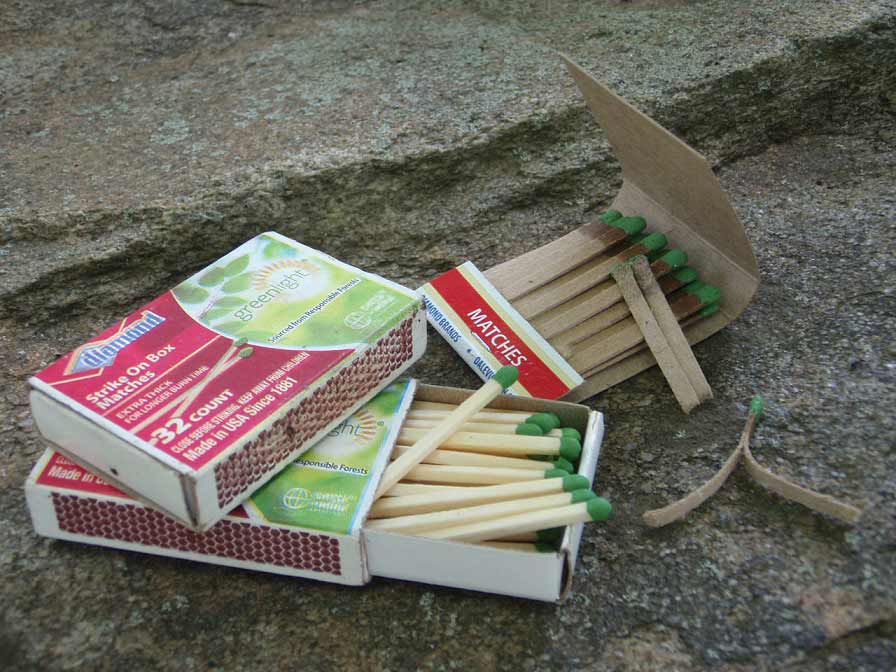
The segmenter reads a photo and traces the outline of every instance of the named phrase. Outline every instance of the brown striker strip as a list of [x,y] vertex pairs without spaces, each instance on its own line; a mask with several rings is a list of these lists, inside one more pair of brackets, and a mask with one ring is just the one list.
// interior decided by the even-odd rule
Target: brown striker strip
[[764,487],[784,498],[801,504],[815,511],[829,515],[848,524],[853,524],[858,521],[862,514],[862,510],[831,497],[799,486],[769,471],[756,462],[749,447],[751,437],[761,415],[762,404],[761,397],[755,397],[737,447],[719,471],[705,483],[685,497],[663,508],[649,511],[643,514],[644,523],[652,527],[660,527],[683,518],[690,512],[718,491],[733,471],[742,455],[745,459],[746,467],[751,477]]
[[[629,308],[620,296],[620,301],[605,310],[561,333],[550,341],[557,351],[565,358],[569,358],[573,352],[572,346],[587,338],[595,335],[624,319],[630,316]],[[664,294],[670,294],[674,291],[683,287],[684,283],[669,274],[659,279],[658,284]],[[612,284],[616,289],[616,283]]]
[[530,319],[547,311],[577,296],[610,278],[613,268],[635,256],[652,252],[646,247],[640,243],[630,246],[608,259],[582,272],[565,276],[552,283],[513,302],[514,307],[525,319]]
[[688,413],[701,403],[697,394],[667,340],[641,290],[635,277],[632,264],[628,263],[614,268],[612,275],[619,285],[622,295],[629,307],[635,321],[683,411]]
[[[588,372],[607,361],[643,342],[643,336],[634,319],[630,316],[625,319],[576,345],[573,354],[567,360],[571,366],[581,373]],[[701,308],[701,300],[693,294],[684,293],[673,300],[671,304],[672,309],[679,320],[691,315]]]
[[632,270],[635,278],[666,341],[700,402],[713,398],[713,393],[692,350],[655,277],[652,269],[645,257],[638,257],[633,261]]
[[[623,300],[618,287],[614,282],[606,281],[601,283],[596,287],[576,297],[552,310],[533,319],[531,323],[544,338],[550,339],[567,330],[572,326],[582,323],[589,318],[597,315]],[[658,278],[663,277],[674,269],[661,259],[657,259],[650,266],[652,273]]]
[[559,277],[573,268],[589,261],[626,238],[627,234],[621,228],[609,226],[599,220],[585,225],[574,231],[541,247],[503,263],[484,272],[485,276],[506,299],[511,302]]

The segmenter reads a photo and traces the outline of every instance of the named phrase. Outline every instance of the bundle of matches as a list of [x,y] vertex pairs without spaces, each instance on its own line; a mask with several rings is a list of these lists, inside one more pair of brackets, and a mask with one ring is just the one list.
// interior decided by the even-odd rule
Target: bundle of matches
[[560,419],[552,413],[532,414],[485,408],[497,395],[516,381],[518,370],[508,365],[460,406],[418,401],[411,406],[394,450],[392,463],[387,467],[367,522],[369,528],[441,539],[495,543],[517,550],[553,550],[556,546],[546,543],[557,527],[590,520],[605,520],[610,514],[611,506],[592,492],[587,478],[573,473],[582,450],[581,435],[576,429],[560,427]]
[[[642,217],[625,217],[618,211],[612,210],[602,214],[598,221],[549,244],[557,249],[552,262],[527,268],[526,254],[485,274],[491,282],[578,373],[587,379],[648,348],[655,349],[649,333],[644,333],[644,320],[632,313],[633,294],[627,296],[615,270],[639,259],[637,282],[660,326],[653,330],[674,341],[675,352],[693,368],[697,363],[683,351],[689,349],[684,338],[672,333],[718,312],[721,293],[717,287],[700,282],[697,271],[687,265],[688,255],[680,249],[666,250],[667,238],[662,234],[643,231],[646,223]],[[683,408],[689,409],[710,395],[701,374],[694,379],[695,390],[684,393]],[[537,259],[545,257],[543,247]]]

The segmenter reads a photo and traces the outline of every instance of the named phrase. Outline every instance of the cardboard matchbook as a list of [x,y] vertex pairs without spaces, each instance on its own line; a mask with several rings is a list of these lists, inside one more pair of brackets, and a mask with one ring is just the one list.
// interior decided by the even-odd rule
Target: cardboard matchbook
[[[26,484],[26,496],[36,532],[59,539],[359,586],[381,576],[549,601],[561,600],[570,590],[583,524],[567,526],[555,551],[545,552],[514,550],[364,529],[375,488],[390,456],[412,400],[459,404],[473,392],[401,381],[390,386],[332,430],[330,434],[204,533],[190,531],[164,514],[146,506],[50,449],[36,465]],[[593,483],[604,429],[602,415],[576,404],[503,396],[492,402],[490,408],[535,412],[554,412],[565,426],[577,429],[583,437],[579,473]]]
[[[595,262],[581,255],[582,250],[609,229],[602,222],[588,224],[541,247],[481,273],[470,261],[422,286],[429,322],[484,380],[503,365],[517,365],[521,376],[510,392],[529,396],[575,400],[586,399],[656,364],[654,357],[646,350],[624,352],[606,362],[587,362],[589,356],[580,343],[572,342],[563,356],[543,335],[546,323],[541,315],[533,321],[523,316],[520,309],[533,295],[524,284],[535,268],[556,267],[555,280],[536,288],[543,305],[551,305],[551,292],[560,285],[574,286]],[[684,333],[692,345],[720,330],[744,311],[759,284],[757,264],[744,230],[705,158],[601,84],[572,61],[564,60],[599,125],[603,128],[622,169],[623,185],[609,207],[627,216],[644,217],[648,230],[665,236],[669,244],[683,250],[702,279],[720,289],[723,297],[717,312],[703,319],[693,318],[684,322]],[[559,308],[582,307],[596,290],[582,290],[571,299],[558,301]],[[576,326],[570,322],[553,331]]]
[[57,450],[195,530],[207,529],[418,359],[425,349],[426,326],[419,297],[411,290],[343,263],[273,232],[255,237],[32,377],[31,407],[39,431]]

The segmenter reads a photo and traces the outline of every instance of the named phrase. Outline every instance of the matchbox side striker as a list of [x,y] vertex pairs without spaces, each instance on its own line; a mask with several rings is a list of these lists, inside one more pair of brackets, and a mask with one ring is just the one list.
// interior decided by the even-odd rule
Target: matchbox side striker
[[205,530],[417,360],[425,348],[426,329],[420,297],[411,290],[351,266],[270,231],[252,239],[32,377],[31,405],[37,426],[44,438],[62,453],[195,530]]

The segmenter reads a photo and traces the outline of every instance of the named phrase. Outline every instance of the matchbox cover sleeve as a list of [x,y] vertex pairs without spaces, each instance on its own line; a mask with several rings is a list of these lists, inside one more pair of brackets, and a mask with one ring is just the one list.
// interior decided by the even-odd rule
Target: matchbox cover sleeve
[[429,322],[435,329],[483,380],[489,380],[501,366],[512,365],[519,369],[519,380],[507,390],[512,394],[549,399],[558,399],[582,383],[583,379],[565,360],[504,298],[471,261],[437,277],[419,289],[423,296]]
[[32,410],[42,435],[69,455],[195,529],[206,529],[417,359],[425,348],[425,326],[418,294],[272,232],[254,238],[32,377]]

